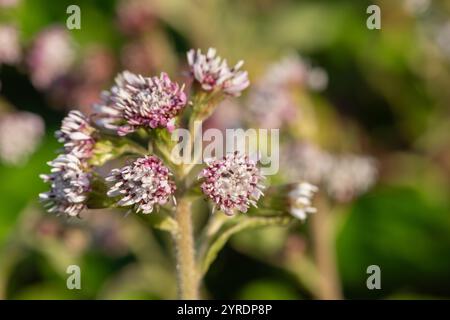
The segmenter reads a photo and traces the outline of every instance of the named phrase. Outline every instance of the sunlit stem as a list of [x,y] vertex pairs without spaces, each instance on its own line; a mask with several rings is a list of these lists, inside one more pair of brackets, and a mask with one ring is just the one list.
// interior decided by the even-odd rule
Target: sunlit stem
[[178,290],[180,299],[187,300],[199,299],[199,285],[200,279],[195,260],[195,249],[194,245],[192,221],[191,206],[191,200],[185,198],[181,198],[178,203],[175,215],[175,218],[178,223],[179,231],[173,235],[176,248],[177,271],[178,279]]
[[317,293],[319,299],[328,300],[337,300],[342,299],[341,287],[338,274],[336,258],[335,237],[334,230],[333,217],[329,211],[329,206],[327,200],[323,197],[318,197],[317,206],[317,212],[311,215],[312,227],[312,233],[314,244],[314,249],[315,259],[319,273],[319,287]]

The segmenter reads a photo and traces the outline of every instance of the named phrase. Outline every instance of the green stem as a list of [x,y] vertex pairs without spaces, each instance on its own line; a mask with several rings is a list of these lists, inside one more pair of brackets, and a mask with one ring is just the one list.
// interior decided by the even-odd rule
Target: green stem
[[178,233],[174,233],[174,240],[176,248],[177,269],[179,298],[185,300],[190,300],[199,299],[199,284],[200,280],[195,260],[195,254],[192,223],[191,200],[185,198],[181,198],[176,208],[175,218],[178,223],[179,229]]
[[319,283],[318,298],[324,300],[342,300],[342,296],[341,287],[337,268],[334,227],[332,218],[327,201],[323,197],[319,197],[317,203],[317,212],[311,216],[313,241],[314,241],[314,254],[318,270],[320,274]]

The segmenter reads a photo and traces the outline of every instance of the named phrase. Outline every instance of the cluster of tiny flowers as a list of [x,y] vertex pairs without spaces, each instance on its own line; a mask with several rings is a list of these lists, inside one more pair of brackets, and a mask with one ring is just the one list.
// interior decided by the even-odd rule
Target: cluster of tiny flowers
[[85,202],[87,198],[87,194],[90,190],[90,168],[88,161],[91,156],[95,143],[93,136],[95,130],[89,123],[89,121],[85,115],[79,111],[72,110],[63,120],[60,130],[56,131],[55,135],[59,142],[63,143],[63,153],[59,155],[56,159],[47,163],[52,167],[50,175],[40,175],[44,182],[52,184],[49,192],[40,194],[41,201],[47,204],[48,211],[60,214],[66,214],[70,216],[78,216],[80,212],[86,208]]
[[320,67],[314,67],[307,61],[295,54],[284,56],[279,62],[270,65],[261,82],[264,86],[273,88],[291,86],[304,86],[314,91],[320,91],[325,89],[328,84],[328,75],[325,70]]
[[311,66],[297,55],[287,55],[278,62],[270,65],[261,80],[254,86],[249,95],[247,102],[250,120],[265,128],[279,128],[283,126],[296,123],[300,113],[298,102],[295,98],[293,89],[297,89],[303,87],[314,90],[321,90],[326,87],[328,80],[326,72],[320,68]]
[[7,64],[14,64],[20,61],[21,55],[21,50],[19,40],[18,30],[14,27],[10,25],[0,25],[0,65],[4,63]]
[[98,117],[97,124],[105,128],[115,130],[119,135],[123,136],[132,132],[141,127],[150,128],[165,127],[172,131],[174,125],[175,117],[182,111],[186,104],[186,95],[177,83],[171,81],[167,74],[163,73],[158,77],[145,77],[126,71],[118,75],[115,80],[115,84],[110,91],[103,93],[102,102],[93,107]]
[[264,188],[261,184],[263,177],[255,161],[251,160],[246,156],[236,152],[227,155],[221,159],[211,160],[206,161],[207,167],[203,169],[198,178],[205,179],[201,185],[202,192],[212,200],[217,207],[227,215],[232,215],[234,210],[246,213],[251,204],[256,207],[256,202],[262,194],[262,189]]
[[280,160],[285,171],[284,174],[292,180],[304,180],[323,185],[329,196],[334,199],[340,202],[347,202],[353,199],[357,196],[365,192],[375,183],[377,175],[377,170],[375,162],[371,157],[353,155],[351,154],[337,155],[331,154],[311,144],[288,145],[285,156]]
[[59,142],[64,144],[64,149],[66,153],[71,153],[80,159],[86,159],[91,157],[95,142],[94,138],[92,136],[95,130],[90,124],[86,116],[82,113],[73,109],[63,121],[60,130],[56,131],[55,135]]
[[315,146],[316,145],[308,143],[294,144],[292,143],[287,145],[282,149],[281,156],[281,165],[284,169],[284,176],[291,181],[308,181],[314,184],[319,184],[328,173],[333,161],[333,157],[328,153]]
[[308,214],[313,213],[317,211],[312,205],[311,199],[318,190],[316,186],[306,182],[303,182],[296,185],[288,194],[288,200],[289,204],[290,212],[293,216],[303,221],[306,219]]
[[70,69],[75,58],[75,52],[73,44],[69,35],[62,27],[49,27],[38,35],[28,56],[27,60],[31,73],[32,82],[38,89],[45,89],[52,85],[54,81],[66,74]]
[[120,28],[123,32],[127,34],[131,34],[135,35],[149,29],[153,25],[155,21],[155,15],[154,2],[151,0],[122,0],[118,2],[116,11],[117,13],[118,24]]
[[347,202],[359,195],[365,192],[375,183],[377,175],[377,170],[373,159],[369,157],[352,155],[343,155],[335,159],[325,179],[325,183],[327,190],[331,197],[341,202]]
[[16,112],[10,114],[4,115],[0,117],[0,158],[3,162],[14,165],[19,165],[25,162],[28,158],[35,150],[39,144],[44,134],[45,128],[44,122],[41,117],[35,114],[27,112]]
[[50,191],[39,195],[41,201],[45,203],[48,211],[56,214],[64,213],[70,216],[77,216],[86,206],[85,202],[87,198],[87,194],[90,190],[90,174],[86,172],[81,161],[74,154],[61,154],[54,160],[47,163],[52,167],[51,173],[47,175],[44,174],[40,177],[46,182],[51,184]]
[[249,114],[250,112],[249,118],[252,122],[255,121],[259,126],[267,129],[278,128],[282,127],[283,125],[295,122],[299,113],[297,106],[290,93],[286,90],[282,88],[262,86],[258,86],[250,92],[247,103]]
[[210,91],[220,90],[232,96],[239,96],[243,90],[249,86],[248,72],[239,70],[243,64],[243,61],[239,61],[234,67],[230,68],[225,60],[223,60],[218,56],[216,56],[216,49],[210,48],[205,56],[199,49],[196,52],[193,48],[187,54],[188,62],[192,75],[200,84],[203,90]]
[[157,206],[166,204],[172,196],[175,202],[174,194],[176,187],[170,176],[172,175],[169,169],[163,163],[160,159],[154,156],[146,156],[135,160],[132,164],[119,169],[113,169],[105,180],[114,184],[109,190],[107,194],[110,197],[121,197],[117,204],[120,206],[133,206],[137,213],[142,211],[145,214],[151,213]]

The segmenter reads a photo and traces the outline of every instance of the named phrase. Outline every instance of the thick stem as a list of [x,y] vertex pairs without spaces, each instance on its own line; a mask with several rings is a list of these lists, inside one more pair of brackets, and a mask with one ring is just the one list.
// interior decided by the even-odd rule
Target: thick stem
[[178,278],[178,282],[179,298],[185,300],[199,299],[199,274],[196,265],[192,223],[191,210],[191,201],[183,197],[178,203],[175,216],[179,226],[179,232],[173,235],[176,247],[177,270]]
[[328,210],[328,206],[325,199],[319,197],[317,212],[311,215],[312,223],[312,231],[313,235],[315,259],[320,276],[319,277],[319,283],[318,298],[325,300],[338,300],[342,299],[341,287],[337,270],[334,229],[333,220]]

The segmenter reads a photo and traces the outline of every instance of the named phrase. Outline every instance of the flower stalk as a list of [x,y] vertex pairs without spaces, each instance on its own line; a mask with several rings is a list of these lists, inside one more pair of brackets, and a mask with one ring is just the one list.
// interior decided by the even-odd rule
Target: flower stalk
[[178,288],[179,298],[183,300],[194,300],[199,299],[199,284],[200,280],[195,260],[195,252],[192,223],[191,200],[183,197],[178,203],[175,214],[175,218],[178,224],[179,231],[173,234],[176,250],[177,271],[178,281]]
[[318,197],[317,206],[317,212],[311,215],[312,229],[312,234],[314,245],[314,254],[318,271],[319,271],[319,287],[317,293],[319,299],[326,300],[342,300],[342,294],[337,267],[336,254],[336,249],[334,245],[335,234],[334,231],[333,217],[330,213],[328,204],[324,197]]

